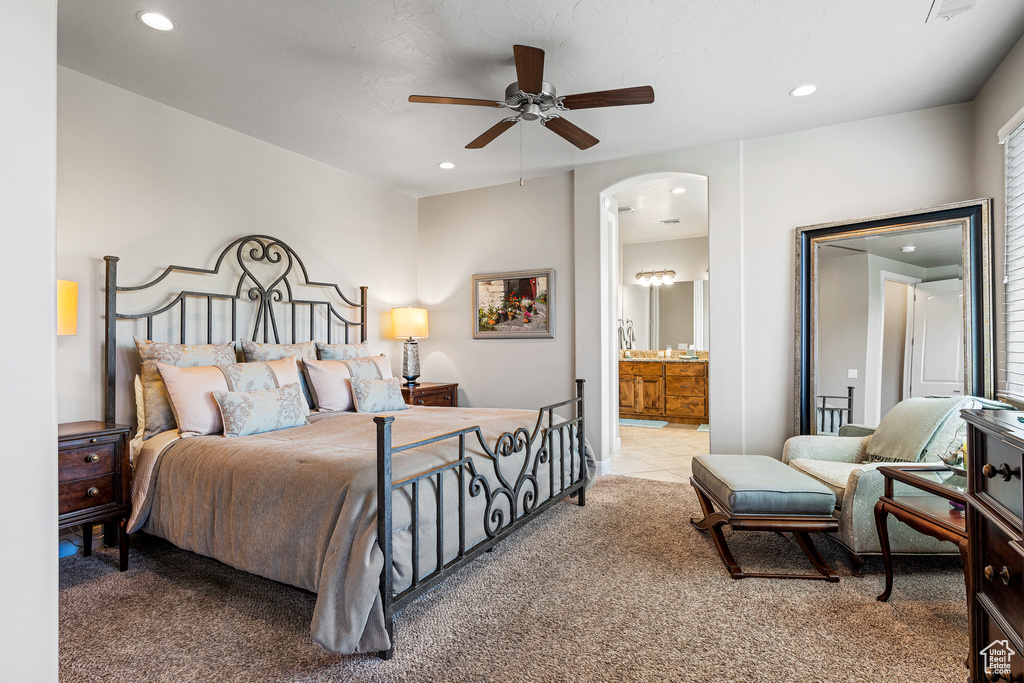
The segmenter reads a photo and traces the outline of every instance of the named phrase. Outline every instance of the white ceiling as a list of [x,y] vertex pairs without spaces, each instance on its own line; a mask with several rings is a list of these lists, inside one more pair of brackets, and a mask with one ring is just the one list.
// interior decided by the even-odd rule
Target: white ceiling
[[[892,260],[925,268],[956,265],[962,265],[962,228],[956,223],[951,227],[940,227],[889,234],[848,238],[822,245],[819,249],[819,258],[834,258],[862,253],[884,257]],[[902,252],[902,246],[915,246],[915,251],[908,253]]]
[[[58,63],[255,137],[419,197],[518,180],[521,130],[525,177],[539,177],[590,164],[735,139],[750,138],[970,100],[1024,31],[1024,1],[984,0],[978,8],[946,22],[924,24],[933,0],[242,0],[62,0],[59,4]],[[511,46],[516,42],[546,49],[545,77],[563,94],[650,84],[657,94],[654,105],[576,111],[565,117],[602,140],[583,152],[536,124],[520,124],[482,150],[466,150],[463,146],[504,116],[502,110],[476,107],[411,104],[410,93],[499,99],[515,75]],[[175,30],[164,34],[145,27],[134,16],[141,8],[164,12],[178,24]],[[818,83],[820,91],[809,98],[791,98],[787,91],[804,82]],[[445,159],[458,165],[444,172],[435,165]]]
[[[708,235],[708,186],[706,177],[664,178],[636,183],[613,195],[619,205],[618,224],[619,240],[621,244],[628,244],[700,237]],[[678,219],[678,224],[665,224],[660,221]],[[684,193],[674,194],[670,191],[676,188],[684,189]],[[631,207],[635,211],[627,213],[620,212],[625,207]]]

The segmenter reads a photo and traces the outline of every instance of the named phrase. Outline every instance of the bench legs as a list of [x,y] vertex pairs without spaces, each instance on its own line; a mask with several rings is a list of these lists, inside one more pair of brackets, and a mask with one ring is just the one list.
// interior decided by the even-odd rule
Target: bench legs
[[[824,580],[838,583],[839,577],[836,571],[830,567],[818,551],[808,533],[812,531],[830,531],[837,524],[833,518],[801,517],[730,516],[714,509],[713,496],[698,482],[691,478],[690,482],[693,486],[704,514],[704,519],[691,518],[691,524],[699,530],[708,532],[732,579],[751,578],[779,578]],[[730,524],[734,530],[752,530],[784,532],[792,532],[796,541],[819,574],[762,573],[744,572],[736,561],[728,547],[722,528],[725,524]]]

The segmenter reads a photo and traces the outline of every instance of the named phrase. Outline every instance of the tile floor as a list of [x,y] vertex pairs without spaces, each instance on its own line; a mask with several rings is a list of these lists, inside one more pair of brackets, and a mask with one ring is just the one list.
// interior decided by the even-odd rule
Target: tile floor
[[709,454],[709,432],[697,432],[697,425],[669,424],[661,428],[638,427],[622,425],[619,429],[623,448],[611,456],[611,473],[632,477],[688,483],[691,472],[690,468],[693,455]]

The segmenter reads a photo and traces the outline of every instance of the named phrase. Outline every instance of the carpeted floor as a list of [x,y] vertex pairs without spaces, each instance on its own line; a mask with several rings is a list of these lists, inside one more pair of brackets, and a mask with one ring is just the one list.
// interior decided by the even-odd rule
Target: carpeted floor
[[[60,559],[60,674],[62,682],[218,681],[724,681],[961,682],[966,678],[967,622],[962,571],[958,557],[897,558],[895,591],[889,604],[875,601],[883,583],[880,561],[869,561],[867,578],[850,578],[848,562],[835,545],[823,539],[818,544],[842,576],[841,582],[729,579],[709,540],[686,523],[698,510],[691,488],[681,484],[606,475],[597,482],[584,509],[568,502],[526,527],[403,612],[398,619],[396,656],[387,663],[371,656],[340,657],[323,652],[310,642],[308,628],[315,598],[307,593],[244,573],[146,536],[134,536],[129,572],[117,573],[115,551]],[[730,539],[739,562],[751,568],[806,567],[806,559],[791,541],[776,534],[745,532]]]

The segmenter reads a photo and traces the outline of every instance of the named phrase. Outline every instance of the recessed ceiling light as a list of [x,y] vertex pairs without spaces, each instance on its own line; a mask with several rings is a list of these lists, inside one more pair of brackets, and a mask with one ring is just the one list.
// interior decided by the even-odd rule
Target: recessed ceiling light
[[137,14],[137,18],[146,25],[154,29],[162,31],[169,31],[174,28],[174,24],[169,18],[162,14],[156,12],[142,11]]
[[441,162],[437,164],[439,168],[447,170],[455,168],[455,164],[451,162]]
[[676,194],[680,194],[686,192],[685,188],[680,187],[676,187],[671,190],[671,193]]
[[804,97],[812,94],[817,91],[817,86],[812,84],[805,84],[797,87],[790,91],[789,95],[796,97]]
[[912,245],[901,246],[901,252],[906,253],[911,253],[915,251],[916,247]]

